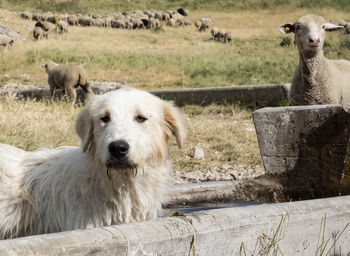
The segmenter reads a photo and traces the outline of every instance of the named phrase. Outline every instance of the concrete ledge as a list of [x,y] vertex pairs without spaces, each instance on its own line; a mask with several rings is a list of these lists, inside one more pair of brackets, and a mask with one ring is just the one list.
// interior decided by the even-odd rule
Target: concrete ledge
[[182,207],[185,205],[195,206],[200,204],[211,203],[209,204],[217,203],[230,202],[228,203],[246,201],[263,202],[274,202],[277,198],[279,202],[284,200],[282,190],[275,178],[262,176],[256,179],[239,181],[216,181],[195,183],[176,185],[172,186],[170,189],[167,202],[163,204],[164,208]]
[[[184,216],[163,218],[145,222],[106,227],[87,230],[79,230],[7,240],[0,241],[0,255],[136,255],[171,255],[175,256],[192,255],[210,256],[215,255],[239,255],[240,248],[243,242],[251,254],[255,248],[257,237],[263,233],[271,237],[281,223],[281,237],[276,238],[276,240],[282,239],[278,244],[284,255],[316,255],[321,242],[323,227],[322,218],[327,214],[326,219],[325,240],[330,239],[328,249],[333,244],[335,232],[341,232],[350,221],[350,196],[268,205],[259,205],[236,208],[229,208],[200,212]],[[341,252],[347,254],[350,250],[350,237],[349,226],[338,240],[335,247],[338,254],[341,246]],[[287,216],[283,222],[283,216]]]
[[276,84],[272,85],[246,86],[217,87],[203,88],[174,89],[172,90],[157,90],[149,91],[166,100],[172,100],[179,105],[188,105],[192,104],[197,105],[208,105],[214,103],[242,104],[249,107],[275,106],[279,106],[283,103],[287,102],[287,95],[289,90],[290,84],[281,85]]
[[319,198],[322,197],[350,194],[350,170],[348,161],[350,150],[349,142],[350,136],[350,116],[349,105],[316,105],[312,106],[306,106],[271,108],[265,108],[255,111],[253,114],[260,150],[264,165],[267,174],[280,174],[280,181],[290,198],[295,199]]
[[[243,86],[220,87],[202,88],[173,89],[157,90],[151,90],[150,92],[166,100],[172,100],[178,105],[187,105],[191,104],[204,105],[208,105],[214,103],[242,104],[249,107],[279,106],[287,101],[287,95],[289,90],[290,84],[278,85]],[[23,90],[17,92],[13,92],[10,94],[26,99],[34,99],[38,100],[50,98],[50,93],[48,88],[43,89]],[[97,94],[101,94],[118,88],[119,86],[108,85],[92,86],[93,91]],[[78,101],[82,102],[86,99],[83,91],[79,88],[77,91]],[[57,99],[61,99],[63,95],[62,90],[57,90],[56,96]],[[10,93],[2,93],[0,96],[4,96]]]

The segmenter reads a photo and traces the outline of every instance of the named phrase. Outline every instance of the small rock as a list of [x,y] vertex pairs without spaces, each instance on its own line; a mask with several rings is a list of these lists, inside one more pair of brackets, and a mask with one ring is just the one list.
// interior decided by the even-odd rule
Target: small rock
[[223,170],[228,170],[232,167],[231,166],[227,164],[223,164],[222,167]]
[[203,159],[204,157],[204,153],[203,149],[199,146],[195,146],[194,151],[194,158],[197,159]]

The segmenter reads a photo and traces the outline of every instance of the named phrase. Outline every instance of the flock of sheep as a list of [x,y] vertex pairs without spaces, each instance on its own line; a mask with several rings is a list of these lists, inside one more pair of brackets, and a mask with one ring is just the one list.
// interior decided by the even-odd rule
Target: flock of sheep
[[51,31],[50,24],[57,24],[57,30],[66,33],[68,29],[68,25],[75,26],[86,26],[107,27],[123,29],[138,29],[159,27],[162,23],[172,27],[192,25],[191,19],[188,19],[189,11],[180,7],[177,11],[171,10],[165,12],[154,10],[150,10],[146,11],[136,10],[132,12],[115,13],[96,15],[98,14],[89,13],[84,15],[80,14],[62,14],[56,15],[50,12],[42,13],[42,14],[26,12],[21,12],[20,17],[24,19],[33,20],[48,25],[40,26],[35,26],[37,31],[33,32],[34,38],[39,39],[39,37],[47,37],[47,33]]
[[230,32],[226,32],[224,29],[220,29],[217,27],[213,27],[211,30],[212,40],[221,41],[223,41],[225,43],[230,43],[232,40],[232,36]]
[[[306,15],[298,19],[292,23],[284,23],[279,28],[280,32],[287,34],[294,33],[295,41],[298,48],[300,58],[299,65],[295,70],[289,95],[289,101],[291,105],[335,104],[339,104],[350,103],[350,61],[342,60],[330,60],[325,57],[323,53],[323,46],[325,38],[325,32],[342,29],[345,27],[327,22],[323,17],[312,15]],[[53,97],[56,89],[61,88],[66,91],[75,103],[76,95],[74,88],[81,86],[86,93],[91,92],[87,78],[86,71],[79,65],[58,65],[50,61],[45,67],[49,76],[48,80],[50,85],[51,97]],[[213,40],[229,40],[227,34],[221,28],[213,27],[211,31]]]
[[[345,60],[330,60],[325,57],[323,53],[323,45],[326,31],[330,31],[342,29],[350,29],[350,25],[346,22],[341,22],[337,25],[328,22],[322,17],[314,15],[307,15],[298,19],[293,23],[285,23],[278,28],[284,34],[294,33],[294,41],[298,49],[300,58],[299,65],[296,69],[293,78],[289,97],[290,105],[328,104],[350,103],[350,62]],[[56,16],[50,13],[38,14],[32,14],[28,12],[24,12],[20,14],[21,18],[36,20],[34,31],[34,38],[36,33],[43,34],[39,36],[45,37],[49,31],[55,30],[66,33],[68,28],[68,24],[87,26],[102,24],[113,27],[124,28],[150,28],[154,26],[159,26],[159,23],[165,21],[169,25],[173,26],[178,25],[186,25],[188,10],[180,9],[176,11],[161,12],[157,11],[135,11],[131,13],[120,13],[105,15],[64,15]],[[73,89],[80,85],[86,93],[91,91],[87,82],[87,77],[86,73],[81,66],[70,66],[69,68],[50,63],[45,66],[49,76],[49,83],[53,97],[56,88],[61,88],[66,90],[73,100],[75,100],[75,93]],[[212,27],[211,32],[211,36],[212,40],[227,43],[232,42],[232,37],[231,33],[217,27]],[[200,32],[205,31],[212,25],[213,19],[205,17],[194,24]],[[0,44],[2,44],[2,40],[10,44],[14,43],[10,39],[0,36]],[[286,40],[283,44],[290,44],[291,40]],[[63,72],[62,69],[71,70],[72,74],[67,71]],[[68,80],[74,81],[69,84]],[[56,26],[52,24],[56,22]],[[56,75],[57,71],[60,75]]]
[[[24,19],[37,21],[33,31],[33,38],[38,39],[47,38],[49,32],[56,30],[59,33],[67,33],[69,25],[74,26],[88,26],[107,27],[123,29],[148,29],[158,27],[162,24],[172,27],[180,27],[192,25],[192,21],[188,18],[189,14],[188,10],[181,8],[175,11],[173,10],[164,11],[152,10],[145,11],[137,10],[130,12],[103,14],[99,15],[90,13],[84,15],[80,14],[62,14],[56,15],[50,12],[40,14],[38,13],[31,13],[27,11],[20,13],[20,17]],[[215,41],[227,43],[232,42],[232,36],[230,32],[226,32],[222,29],[218,29],[216,26],[211,31],[212,39]],[[203,32],[207,30],[215,20],[209,17],[203,17],[194,23],[199,32]],[[56,27],[52,25],[56,23]]]

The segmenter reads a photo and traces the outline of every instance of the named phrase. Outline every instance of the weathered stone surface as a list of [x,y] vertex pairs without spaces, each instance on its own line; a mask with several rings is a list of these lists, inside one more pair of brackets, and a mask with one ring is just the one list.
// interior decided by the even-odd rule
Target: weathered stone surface
[[219,181],[203,182],[188,184],[173,185],[170,189],[167,200],[163,205],[164,208],[177,207],[187,205],[195,206],[195,205],[208,203],[235,202],[249,201],[260,202],[275,202],[275,198],[279,201],[283,201],[281,188],[274,178],[266,177],[261,177],[256,179],[236,181]]
[[[249,107],[278,106],[287,101],[287,94],[290,84],[285,84],[283,85],[269,85],[247,86],[218,87],[206,88],[169,89],[161,90],[151,90],[150,92],[166,100],[172,100],[178,105],[186,105],[191,104],[208,105],[214,103],[227,103],[242,104]],[[43,89],[39,89],[23,90],[11,93],[23,98],[40,99],[49,99],[50,92],[48,88]],[[122,84],[112,83],[96,83],[92,88],[96,94],[100,94],[117,88]],[[82,102],[85,98],[82,89],[77,90],[78,101]],[[59,99],[62,97],[62,90],[57,90],[56,94],[56,98]],[[8,93],[3,91],[0,95],[5,95]]]
[[239,103],[249,107],[276,106],[280,106],[282,103],[287,101],[287,94],[289,90],[290,84],[283,85],[270,85],[248,86],[217,87],[205,88],[195,88],[175,89],[155,90],[149,91],[166,100],[171,100],[175,102],[179,105],[187,105],[191,104],[204,105],[208,105],[214,103],[232,103],[236,104]]
[[350,114],[346,106],[338,105],[316,105],[314,106],[282,107],[278,108],[266,108],[255,111],[253,116],[259,143],[260,150],[266,172],[269,174],[282,174],[279,179],[290,198],[295,199],[317,198],[328,196],[335,196],[341,194],[350,194],[349,177],[349,172],[344,163],[347,154],[350,128]]
[[[247,255],[252,255],[257,242],[258,237],[265,237],[268,246],[268,237],[272,238],[274,233],[280,234],[274,239],[283,255],[316,255],[322,239],[323,231],[325,241],[329,240],[326,252],[336,239],[332,234],[339,233],[345,228],[335,245],[335,255],[339,255],[339,247],[345,256],[350,250],[350,234],[348,224],[350,220],[350,196],[287,203],[228,208],[200,212],[183,216],[162,218],[146,222],[137,223],[86,230],[79,230],[0,241],[0,255],[123,255],[157,255],[168,256],[199,255],[203,256],[238,255],[246,255],[239,252],[243,243],[247,250]],[[326,213],[325,231],[323,227],[323,219]]]

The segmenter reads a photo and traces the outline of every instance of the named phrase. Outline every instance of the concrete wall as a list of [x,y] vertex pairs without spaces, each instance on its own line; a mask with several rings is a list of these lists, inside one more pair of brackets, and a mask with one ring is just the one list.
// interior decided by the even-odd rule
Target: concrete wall
[[[176,255],[180,256],[187,255],[216,256],[223,255],[245,255],[243,252],[239,254],[240,248],[243,243],[247,250],[247,255],[252,255],[258,237],[265,238],[266,242],[279,230],[275,239],[283,255],[316,255],[322,239],[323,227],[322,219],[327,213],[324,240],[330,239],[325,253],[329,249],[335,239],[332,235],[345,229],[335,246],[339,256],[339,246],[344,256],[350,251],[350,230],[348,226],[350,219],[350,196],[341,197],[267,205],[260,205],[235,208],[220,209],[195,213],[184,216],[162,218],[146,222],[99,228],[87,230],[79,230],[0,241],[0,255],[138,255]],[[258,255],[256,250],[254,255]]]
[[188,105],[192,104],[199,105],[208,105],[214,103],[230,103],[241,104],[250,107],[275,106],[279,106],[287,102],[287,94],[289,90],[289,83],[284,85],[270,85],[248,86],[217,87],[207,88],[197,88],[179,89],[157,90],[149,91],[162,98],[175,101],[179,105]]
[[[276,106],[280,106],[282,104],[287,102],[287,92],[289,89],[290,84],[286,84],[282,85],[270,85],[248,86],[215,87],[209,88],[197,88],[177,89],[151,90],[150,92],[166,100],[172,100],[178,105],[186,105],[190,104],[207,105],[214,103],[229,103],[242,104],[249,107]],[[44,89],[22,90],[14,93],[20,98],[41,100],[39,99],[50,99],[50,94],[49,89]],[[117,88],[120,86],[106,85],[99,86],[93,86],[92,88],[95,93],[100,94]],[[82,90],[78,88],[77,92],[79,101],[84,101],[85,97]],[[62,98],[62,90],[57,90],[56,97],[58,99]],[[6,93],[1,94],[5,95]]]
[[258,177],[260,178],[238,181],[217,181],[193,183],[177,185],[173,185],[170,189],[167,201],[162,205],[165,208],[183,207],[187,205],[193,206],[200,205],[226,202],[230,203],[235,202],[273,202],[277,199],[281,201],[285,200],[283,192],[277,182],[275,178],[265,177]]
[[292,199],[307,198],[316,198],[339,195],[350,194],[350,175],[349,160],[350,148],[348,144],[350,136],[350,115],[349,106],[335,105],[315,105],[313,106],[283,107],[275,108],[265,108],[255,111],[253,115],[255,125],[261,154],[266,172],[269,174],[280,174],[280,181],[283,185],[287,193]]

